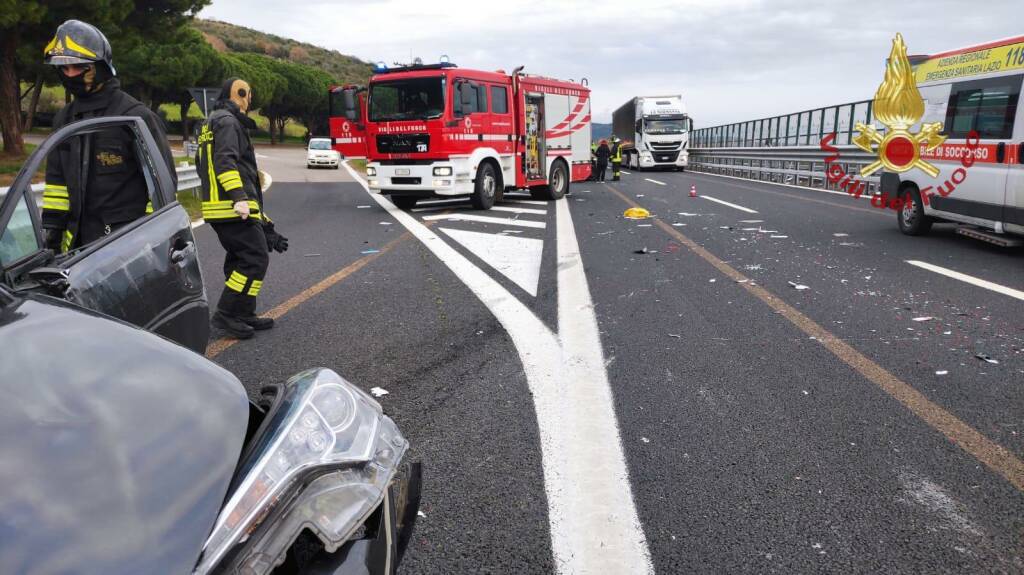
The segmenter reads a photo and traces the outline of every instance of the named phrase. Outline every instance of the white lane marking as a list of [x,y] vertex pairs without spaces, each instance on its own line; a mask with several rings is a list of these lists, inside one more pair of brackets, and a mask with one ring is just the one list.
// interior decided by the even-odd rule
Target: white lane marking
[[[637,515],[616,416],[596,316],[568,204],[565,200],[556,202],[558,313],[558,337],[561,343],[563,368],[560,385],[533,392],[540,422],[550,427],[555,437],[563,438],[563,445],[545,449],[545,477],[561,496],[552,505],[552,537],[557,567],[561,573],[653,573],[653,567],[640,521]],[[543,422],[541,404],[550,411]]]
[[517,213],[524,214],[530,214],[543,215],[547,214],[547,210],[534,209],[530,208],[523,208],[508,206],[493,206],[490,211],[500,211]]
[[444,228],[440,230],[534,297],[536,297],[539,281],[544,240]]
[[[752,180],[745,178],[720,174],[712,174],[701,172],[696,172],[690,171],[689,175],[727,178],[754,183],[758,183],[767,185],[787,187],[846,196],[853,198],[856,197],[844,191],[829,190],[820,188],[775,182]],[[737,187],[754,191],[761,191],[756,188],[749,186],[741,186],[734,184],[730,184]],[[861,195],[862,199],[870,200],[872,196],[866,193]]]
[[925,262],[914,260],[904,260],[909,264],[955,279],[1005,295],[1024,301],[1024,291],[1015,289],[949,269]]
[[[545,201],[526,200],[512,199],[504,199],[501,203],[512,203],[532,205],[540,205],[547,206],[549,202]],[[508,198],[507,193],[504,198]]]
[[741,206],[724,201],[710,196],[704,195],[700,195],[701,198],[721,204],[735,209],[754,214],[758,213],[757,211]]
[[469,197],[463,198],[442,199],[434,200],[421,200],[416,203],[420,206],[437,205],[443,204],[462,203],[469,203]]
[[666,183],[656,180],[648,178],[644,178],[644,180],[650,182],[663,186],[667,185]]
[[542,229],[546,227],[546,223],[544,222],[506,218],[482,216],[474,214],[454,213],[450,214],[445,214],[426,216],[422,219],[425,221],[446,220],[453,221],[466,221],[497,224],[511,226],[517,226]]
[[619,169],[622,174],[630,175],[631,173],[631,172],[624,170]]
[[[559,295],[559,325],[566,325],[566,335],[560,341],[530,309],[411,215],[400,210],[381,194],[370,193],[364,180],[345,163],[346,168],[367,193],[439,258],[490,310],[512,339],[525,372],[537,414],[554,559],[558,574],[621,573],[654,573],[645,537],[636,512],[603,362],[593,366],[583,364],[603,355],[600,346],[588,352],[580,348],[583,341],[601,343],[588,290],[582,303]],[[588,289],[567,203],[562,201],[558,207],[560,273],[557,280],[575,283],[565,289],[582,297],[580,291]],[[601,375],[594,380],[583,375],[588,373]],[[563,239],[572,243],[563,247]],[[562,232],[563,220],[568,229]],[[566,400],[574,397],[578,404]],[[565,309],[570,317],[561,316]]]

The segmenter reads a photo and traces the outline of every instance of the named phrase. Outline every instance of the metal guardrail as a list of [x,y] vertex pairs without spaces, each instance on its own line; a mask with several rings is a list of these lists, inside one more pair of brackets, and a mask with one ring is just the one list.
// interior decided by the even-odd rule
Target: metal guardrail
[[[770,147],[735,147],[691,148],[689,154],[689,169],[700,172],[731,176],[745,179],[831,190],[842,190],[837,184],[829,181],[826,174],[826,157],[833,155],[817,146]],[[860,168],[877,160],[877,156],[867,153],[856,146],[835,146],[839,151],[839,158],[833,163],[842,167],[845,173],[865,183],[864,195],[873,195],[879,192],[879,176],[863,178],[859,174]]]
[[820,142],[827,134],[836,134],[830,145],[839,150],[839,159],[835,161],[846,174],[865,184],[864,194],[877,194],[879,189],[879,176],[859,177],[860,168],[878,158],[852,145],[857,123],[873,124],[873,100],[865,100],[789,114],[699,129],[691,133],[689,158],[691,170],[755,180],[821,189],[840,190],[839,186],[827,179],[825,158],[834,154],[821,149]]
[[[200,179],[194,165],[176,167],[178,182],[177,191],[179,192],[198,189],[200,185]],[[35,184],[31,186],[32,192],[39,196],[39,201],[41,201],[41,196],[44,189],[44,184]],[[0,188],[0,196],[6,195],[9,187]]]

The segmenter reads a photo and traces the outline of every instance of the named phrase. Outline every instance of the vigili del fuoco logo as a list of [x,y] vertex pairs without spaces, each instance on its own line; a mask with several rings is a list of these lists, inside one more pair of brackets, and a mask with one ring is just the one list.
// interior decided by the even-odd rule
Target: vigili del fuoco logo
[[[903,173],[916,168],[934,178],[939,175],[939,169],[921,157],[940,147],[947,138],[940,133],[944,125],[940,122],[923,124],[916,133],[910,130],[924,116],[925,104],[917,87],[915,76],[907,55],[906,45],[901,34],[897,33],[887,63],[884,79],[875,94],[873,106],[875,118],[886,127],[884,135],[872,124],[857,122],[854,127],[858,132],[852,143],[866,152],[877,155],[877,160],[861,168],[859,175],[864,179],[883,168],[891,172]],[[825,159],[827,179],[858,199],[865,191],[867,183],[849,175],[836,161],[840,158],[840,151],[831,145],[837,135],[831,132],[821,140],[821,149],[831,154]],[[979,144],[979,135],[973,131],[967,137],[967,146],[970,151],[961,158],[962,165],[937,191],[943,196],[947,196],[966,179],[966,171],[974,162],[974,150]],[[889,198],[885,194],[872,198],[872,205],[881,208],[902,209],[902,198]],[[927,205],[932,194],[929,186],[922,190],[922,200]]]

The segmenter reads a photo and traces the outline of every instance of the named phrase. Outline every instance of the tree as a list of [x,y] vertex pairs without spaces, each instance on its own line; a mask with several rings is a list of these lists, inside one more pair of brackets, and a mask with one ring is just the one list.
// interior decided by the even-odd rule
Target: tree
[[39,67],[42,57],[42,49],[52,37],[57,27],[67,19],[73,18],[89,22],[102,30],[112,44],[116,67],[119,56],[128,55],[124,47],[139,46],[140,42],[132,42],[133,38],[144,38],[149,42],[159,43],[161,39],[173,36],[188,20],[189,16],[208,4],[211,0],[148,0],[136,2],[132,0],[0,0],[0,126],[4,140],[4,150],[9,153],[24,153],[20,114],[20,81],[24,79],[38,86],[47,73]]

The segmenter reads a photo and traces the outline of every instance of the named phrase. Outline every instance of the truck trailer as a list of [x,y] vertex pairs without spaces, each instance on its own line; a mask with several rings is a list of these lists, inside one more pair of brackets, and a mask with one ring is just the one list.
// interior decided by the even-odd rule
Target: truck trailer
[[689,133],[692,129],[692,121],[687,114],[682,95],[634,97],[618,108],[613,114],[612,134],[620,139],[624,166],[637,170],[648,168],[666,168],[684,170],[688,164],[688,143]]

